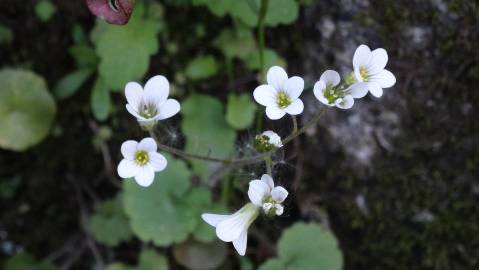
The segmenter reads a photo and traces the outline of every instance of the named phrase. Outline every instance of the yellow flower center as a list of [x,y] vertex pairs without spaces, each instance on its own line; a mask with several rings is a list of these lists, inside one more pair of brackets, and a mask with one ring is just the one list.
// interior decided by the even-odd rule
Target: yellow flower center
[[149,159],[149,156],[147,152],[143,150],[141,150],[135,153],[135,161],[138,165],[142,166],[148,163]]
[[281,109],[283,109],[287,107],[291,104],[291,99],[285,92],[281,91],[280,91],[277,96],[277,98],[276,102]]
[[368,80],[368,75],[366,69],[367,68],[361,67],[360,67],[359,71],[360,75],[366,83]]

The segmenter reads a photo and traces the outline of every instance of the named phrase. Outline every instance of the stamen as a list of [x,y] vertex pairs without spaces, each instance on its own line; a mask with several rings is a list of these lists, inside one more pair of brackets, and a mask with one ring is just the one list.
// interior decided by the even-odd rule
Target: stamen
[[359,71],[360,75],[366,83],[368,80],[368,76],[366,68],[362,67],[360,67]]
[[149,161],[149,156],[147,152],[143,150],[142,150],[135,152],[135,161],[138,165],[142,166],[148,163]]
[[290,99],[289,95],[282,91],[280,91],[277,96],[277,98],[276,102],[281,109],[283,109],[287,107],[291,104],[291,97]]

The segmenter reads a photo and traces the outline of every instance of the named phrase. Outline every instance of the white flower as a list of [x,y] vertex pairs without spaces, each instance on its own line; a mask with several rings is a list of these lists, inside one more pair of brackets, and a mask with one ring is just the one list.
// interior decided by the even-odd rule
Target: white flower
[[303,112],[304,106],[303,102],[299,98],[299,97],[303,90],[304,86],[304,82],[302,78],[295,76],[289,78],[286,72],[282,67],[274,66],[267,71],[267,84],[260,85],[253,91],[254,99],[260,104],[266,107],[266,114],[269,119],[276,120],[282,118],[287,113],[291,115],[297,115]]
[[136,117],[138,121],[141,125],[148,126],[154,125],[157,121],[172,117],[180,111],[180,105],[178,101],[174,99],[168,99],[169,91],[169,82],[164,76],[158,75],[148,80],[143,90],[141,85],[135,82],[128,82],[125,88],[125,94],[128,104],[125,106],[129,113]]
[[339,73],[333,70],[326,70],[321,76],[319,80],[315,83],[313,91],[315,96],[319,101],[328,106],[335,106],[342,109],[350,109],[354,104],[354,98],[361,98],[365,96],[368,91],[367,84],[362,82],[355,83],[344,90],[343,87],[337,87],[340,83],[341,79]]
[[272,145],[277,148],[279,148],[283,146],[281,139],[281,138],[278,134],[273,131],[268,130],[263,132],[262,135],[268,137],[268,143]]
[[141,186],[147,187],[153,183],[155,172],[161,171],[165,169],[167,165],[167,161],[165,157],[157,152],[157,145],[153,138],[144,138],[139,142],[132,140],[125,141],[121,147],[121,152],[124,158],[119,164],[117,170],[120,177],[125,178],[129,178],[134,177],[137,183]]
[[226,242],[232,242],[239,255],[244,256],[246,251],[247,241],[247,231],[249,227],[257,217],[259,213],[259,209],[255,204],[249,203],[233,214],[227,215],[221,215],[205,213],[201,215],[203,220],[212,226],[216,227],[216,233],[219,239]]
[[356,50],[353,57],[354,74],[357,81],[367,83],[368,88],[372,95],[376,97],[381,97],[383,93],[383,88],[387,88],[391,87],[395,84],[396,80],[395,76],[389,71],[385,69],[385,67],[388,61],[388,56],[386,50],[379,48],[371,51],[369,47],[365,45],[360,45]]
[[267,215],[282,215],[284,208],[281,204],[285,200],[288,195],[287,190],[280,186],[275,187],[272,177],[267,174],[263,174],[260,180],[256,179],[251,181],[249,185],[248,195],[252,203],[259,207],[261,207]]

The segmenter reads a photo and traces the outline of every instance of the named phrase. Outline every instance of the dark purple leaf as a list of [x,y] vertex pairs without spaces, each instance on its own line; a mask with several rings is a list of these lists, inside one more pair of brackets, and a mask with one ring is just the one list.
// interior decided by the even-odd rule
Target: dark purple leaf
[[131,0],[86,0],[86,3],[91,12],[95,15],[103,19],[107,22],[111,24],[117,24],[122,25],[128,22],[131,15],[133,9]]

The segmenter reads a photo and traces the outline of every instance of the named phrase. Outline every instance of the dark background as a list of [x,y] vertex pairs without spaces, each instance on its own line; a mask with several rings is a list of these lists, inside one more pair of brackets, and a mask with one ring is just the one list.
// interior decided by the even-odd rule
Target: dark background
[[[314,220],[329,220],[330,226],[338,238],[345,257],[345,269],[479,269],[479,114],[477,105],[479,101],[479,3],[473,0],[421,0],[409,1],[377,0],[365,1],[338,0],[334,1],[314,1],[301,7],[299,19],[292,25],[266,29],[266,45],[275,49],[287,60],[289,73],[304,74],[307,80],[314,81],[326,68],[336,68],[341,71],[350,68],[353,51],[360,44],[386,48],[389,55],[388,69],[396,75],[397,83],[379,99],[368,97],[360,101],[349,111],[330,110],[317,127],[310,130],[295,144],[290,162],[297,170],[278,167],[279,172],[294,178],[295,194],[289,205],[290,217],[276,222],[278,227],[289,224],[295,219]],[[115,95],[114,104],[119,108],[107,122],[117,133],[106,144],[99,147],[95,143],[99,125],[91,115],[88,106],[89,92],[81,90],[74,98],[59,102],[56,124],[64,129],[61,136],[53,135],[27,152],[19,153],[0,150],[0,180],[16,185],[16,193],[10,198],[0,200],[0,257],[6,259],[13,250],[25,249],[39,258],[47,258],[59,250],[66,249],[71,256],[87,241],[80,218],[78,192],[99,200],[113,196],[118,190],[108,181],[116,171],[108,167],[119,161],[119,145],[133,132],[128,130],[127,113],[121,110],[124,101],[120,95]],[[34,1],[0,0],[0,23],[15,31],[14,43],[0,46],[0,66],[27,66],[46,78],[50,86],[73,68],[74,63],[66,50],[72,42],[70,31],[76,22],[90,30],[94,24],[94,18],[81,1],[54,1],[59,11],[48,24],[39,24],[33,14]],[[202,47],[218,30],[218,23],[229,24],[229,18],[218,19],[203,9],[165,3],[167,21],[178,28],[174,38],[182,41],[191,28],[191,22],[201,20],[207,25],[208,35],[202,40],[188,41],[191,47],[181,52],[177,62],[184,61]],[[112,250],[101,246],[102,253],[130,260],[140,245],[136,240]],[[223,97],[223,91],[214,91],[225,79],[221,75],[205,83],[204,92]],[[94,259],[87,249],[74,261],[75,269],[87,269]],[[164,67],[158,58],[151,59],[152,74],[157,67],[172,73],[175,67]],[[306,104],[317,102],[311,94],[303,98]],[[278,237],[279,232],[264,232],[273,238]],[[104,150],[108,152],[112,160],[105,159]],[[303,117],[308,118],[312,113],[306,110]]]

